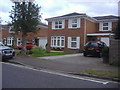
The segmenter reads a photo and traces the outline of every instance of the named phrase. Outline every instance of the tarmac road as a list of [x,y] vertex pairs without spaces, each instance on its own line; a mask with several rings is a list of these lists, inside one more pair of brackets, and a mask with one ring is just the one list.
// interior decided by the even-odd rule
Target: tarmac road
[[118,88],[118,83],[110,81],[105,80],[95,79],[88,78],[78,77],[71,75],[65,74],[54,72],[42,70],[37,70],[30,68],[18,65],[2,63],[2,71],[3,69],[2,73],[3,77],[2,75],[2,87],[5,88]]

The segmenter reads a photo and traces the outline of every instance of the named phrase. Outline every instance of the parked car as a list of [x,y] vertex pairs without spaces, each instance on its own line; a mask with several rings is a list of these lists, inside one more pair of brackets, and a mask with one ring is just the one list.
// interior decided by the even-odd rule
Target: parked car
[[[32,42],[26,42],[26,49],[29,50],[31,49],[36,45],[32,44]],[[21,50],[22,48],[22,44],[21,44],[17,46],[17,49]]]
[[15,50],[11,48],[6,46],[0,42],[0,56],[1,58],[0,59],[4,60],[3,61],[8,59],[9,58],[13,58],[15,55]]
[[84,46],[83,55],[85,56],[90,55],[100,57],[102,56],[102,50],[104,47],[108,47],[107,46],[104,42],[96,41],[91,41],[85,44],[87,45]]

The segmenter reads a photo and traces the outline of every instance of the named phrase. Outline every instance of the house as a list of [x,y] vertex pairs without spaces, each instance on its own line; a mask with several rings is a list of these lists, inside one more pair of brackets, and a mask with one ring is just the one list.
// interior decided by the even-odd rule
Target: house
[[92,18],[94,18],[98,21],[96,21],[96,25],[97,27],[96,32],[92,33],[89,33],[88,31],[87,36],[87,37],[91,38],[89,37],[94,37],[101,41],[105,42],[108,47],[109,45],[109,39],[111,35],[114,35],[112,33],[115,29],[117,24],[118,18],[119,17],[115,16],[110,15],[108,16],[94,17]]
[[116,27],[118,18],[117,16],[111,16],[95,17],[91,17],[87,15],[84,13],[71,13],[69,14],[68,14],[60,16],[49,18],[45,19],[48,21],[48,49],[51,50],[56,50],[68,52],[78,52],[82,51],[86,42],[93,40],[99,40],[104,41],[109,47],[109,38],[112,34],[111,35],[112,30]]
[[[45,47],[47,43],[47,34],[48,30],[47,32],[48,28],[47,25],[41,22],[40,22],[38,26],[37,25],[38,31],[35,33],[31,33],[33,32],[28,33],[26,40],[27,41],[32,42],[38,46],[43,48],[47,48]],[[16,40],[17,44],[17,47],[20,43],[21,44],[22,37],[22,33],[20,32],[18,32],[17,36],[14,31],[13,32],[11,26],[6,25],[2,25],[2,30],[1,31],[2,35],[1,40],[5,45],[9,46],[13,46],[15,41],[15,38],[17,38],[17,42]]]

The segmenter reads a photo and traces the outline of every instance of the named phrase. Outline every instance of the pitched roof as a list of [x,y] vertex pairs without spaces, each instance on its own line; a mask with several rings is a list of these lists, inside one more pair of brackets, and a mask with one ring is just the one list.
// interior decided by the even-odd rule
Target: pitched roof
[[102,20],[111,19],[118,19],[118,16],[108,15],[110,16],[104,16],[92,17],[98,20]]
[[59,17],[63,17],[72,16],[83,15],[87,15],[83,13],[78,13],[74,12],[75,13],[65,14],[67,15],[57,16]]
[[49,18],[48,18],[45,20],[51,19],[60,18],[73,16],[85,16],[87,14],[83,13],[78,13],[74,12],[74,13],[67,14],[60,16]]
[[48,25],[44,24],[46,23],[39,22],[39,25],[38,26],[42,28],[43,27],[44,28],[48,28]]

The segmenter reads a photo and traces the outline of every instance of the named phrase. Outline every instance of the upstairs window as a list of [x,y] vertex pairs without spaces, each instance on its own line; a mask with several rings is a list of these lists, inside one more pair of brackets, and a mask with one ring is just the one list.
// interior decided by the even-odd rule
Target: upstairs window
[[68,28],[80,28],[80,18],[72,18],[74,19],[69,19],[68,22]]
[[53,21],[52,24],[52,29],[63,29],[64,27],[64,20],[59,20],[57,21]]
[[13,27],[12,25],[9,29],[9,33],[15,33],[14,29],[13,31]]
[[109,23],[103,23],[103,30],[108,30],[108,26],[109,28],[108,24]]
[[77,27],[77,19],[72,19],[72,27],[75,28]]
[[112,29],[112,22],[101,22],[99,25],[99,30],[102,31],[111,31]]

